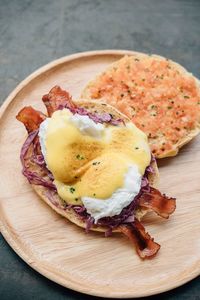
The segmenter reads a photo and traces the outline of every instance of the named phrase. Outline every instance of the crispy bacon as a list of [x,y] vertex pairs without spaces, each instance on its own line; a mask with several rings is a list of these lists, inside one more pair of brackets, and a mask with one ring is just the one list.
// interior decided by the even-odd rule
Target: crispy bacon
[[130,241],[134,243],[136,250],[141,259],[151,258],[155,256],[159,250],[161,246],[157,243],[153,241],[155,240],[145,231],[145,229],[141,223],[136,219],[133,223],[127,224],[123,224],[118,227],[119,231],[127,236],[130,240]]
[[164,218],[168,218],[170,214],[172,214],[174,211],[176,207],[176,199],[171,197],[167,197],[167,196],[162,194],[156,189],[152,187],[150,187],[150,192],[146,192],[142,193],[138,201],[138,203],[140,207],[150,209],[157,213],[160,216]]
[[50,116],[54,113],[53,112],[59,109],[66,108],[76,108],[75,104],[72,101],[72,99],[70,95],[67,91],[62,90],[59,86],[54,86],[50,91],[50,92],[42,97],[42,101],[43,101],[46,107],[48,114],[48,116]]
[[46,116],[41,112],[36,110],[30,106],[26,107],[25,107],[22,109],[21,110],[16,117],[18,121],[22,122],[26,128],[26,129],[28,132],[29,133],[33,131],[38,129],[41,122],[45,120]]

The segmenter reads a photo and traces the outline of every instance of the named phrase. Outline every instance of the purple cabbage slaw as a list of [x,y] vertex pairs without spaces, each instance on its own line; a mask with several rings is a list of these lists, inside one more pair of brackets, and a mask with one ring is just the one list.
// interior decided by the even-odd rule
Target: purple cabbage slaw
[[[52,190],[56,191],[56,188],[53,182],[54,179],[52,173],[48,170],[43,156],[41,152],[40,147],[38,136],[39,129],[30,133],[27,138],[22,147],[20,157],[23,168],[22,172],[24,176],[28,179],[29,183],[43,186]],[[148,175],[154,172],[152,166],[152,162],[156,159],[152,156],[150,165],[146,168],[145,173],[142,179],[141,189],[139,193],[127,207],[123,208],[120,214],[112,217],[104,217],[98,220],[97,225],[107,227],[108,229],[104,235],[109,236],[112,232],[112,230],[121,224],[130,223],[134,223],[134,213],[137,206],[137,200],[143,192],[148,192],[149,188]],[[85,108],[76,108],[60,106],[59,109],[67,108],[74,114],[86,115],[90,118],[97,123],[109,123],[113,125],[117,125],[122,122],[123,123],[125,122],[121,119],[114,120],[112,114],[105,113],[100,115],[88,112]],[[65,209],[73,209],[80,218],[86,222],[86,232],[88,232],[94,223],[94,219],[91,215],[87,213],[85,206],[75,205],[66,205]],[[36,164],[38,165],[37,172],[30,170],[31,165]],[[33,147],[33,150],[30,156],[29,151],[30,147]]]
[[[38,154],[38,147],[39,141],[37,140],[36,139],[38,135],[39,130],[34,130],[36,131],[31,132],[28,136],[22,147],[20,155],[20,159],[23,167],[22,172],[24,176],[28,179],[29,183],[37,185],[41,185],[48,188],[56,190],[56,188],[54,184],[53,183],[53,177],[51,173],[47,168],[42,154]],[[38,169],[37,167],[37,172],[35,171],[30,170],[30,169],[33,164],[37,164],[40,168]],[[29,151],[30,147],[33,147],[33,150],[30,155]],[[44,176],[48,178],[44,180]]]
[[125,126],[125,123],[123,119],[114,119],[112,115],[113,114],[105,113],[100,114],[94,113],[92,113],[88,112],[88,110],[82,107],[75,107],[68,106],[67,104],[65,105],[60,105],[58,109],[61,110],[65,108],[69,109],[73,114],[78,114],[83,116],[87,116],[91,119],[96,123],[108,123],[115,126],[120,125],[118,124],[123,123]]

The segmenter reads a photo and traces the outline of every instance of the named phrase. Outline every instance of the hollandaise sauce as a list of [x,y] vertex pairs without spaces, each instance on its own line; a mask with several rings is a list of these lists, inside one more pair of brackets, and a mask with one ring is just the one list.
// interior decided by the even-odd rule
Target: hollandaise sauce
[[[130,168],[136,168],[139,180],[137,184],[140,189],[141,180],[146,168],[150,163],[151,158],[151,154],[146,135],[141,131],[132,123],[128,123],[117,126],[106,124],[97,124],[87,116],[74,115],[66,109],[62,109],[53,113],[52,117],[47,119],[41,124],[39,134],[42,151],[49,170],[52,172],[59,196],[69,204],[77,204],[81,205],[85,199],[97,199],[104,202],[112,197],[114,193],[119,190],[123,190],[125,183],[126,175],[130,172]],[[134,186],[136,179],[132,174],[132,184]]]

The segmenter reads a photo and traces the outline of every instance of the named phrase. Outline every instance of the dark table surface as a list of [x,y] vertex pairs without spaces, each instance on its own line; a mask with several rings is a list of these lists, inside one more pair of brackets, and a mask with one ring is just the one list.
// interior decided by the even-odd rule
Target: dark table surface
[[[4,99],[21,80],[39,67],[55,59],[72,53],[90,50],[103,49],[129,49],[143,52],[159,54],[170,58],[180,63],[195,75],[200,78],[200,0],[170,0],[166,1],[158,0],[98,0],[34,0],[0,0],[0,103],[3,103]],[[0,235],[0,299],[21,299],[95,299],[95,297],[83,295],[61,287],[38,274],[19,258]],[[175,290],[162,294],[162,299],[200,299],[200,277]],[[160,299],[161,295],[150,297],[150,299]]]

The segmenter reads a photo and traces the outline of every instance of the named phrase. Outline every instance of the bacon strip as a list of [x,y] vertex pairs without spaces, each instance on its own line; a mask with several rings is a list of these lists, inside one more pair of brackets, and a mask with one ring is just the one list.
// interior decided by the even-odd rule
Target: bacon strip
[[18,121],[22,122],[26,128],[26,130],[29,132],[27,133],[33,132],[33,131],[38,129],[41,122],[45,120],[46,118],[46,116],[41,112],[36,110],[30,106],[26,107],[25,107],[22,109],[21,110],[16,117]]
[[76,108],[75,104],[72,101],[72,99],[70,95],[67,91],[62,90],[59,86],[54,86],[50,91],[50,92],[42,97],[42,101],[43,101],[46,107],[48,114],[49,118],[53,113],[53,112],[59,109],[66,108]]
[[140,258],[145,259],[151,258],[155,256],[159,250],[161,246],[157,243],[153,241],[155,240],[145,231],[145,229],[141,223],[136,219],[133,223],[129,224],[123,224],[118,227],[119,231],[125,235],[130,239],[130,241],[134,243],[137,252],[140,257]]
[[176,208],[176,199],[171,197],[167,197],[167,196],[162,194],[156,189],[152,187],[150,187],[150,192],[146,192],[142,193],[139,199],[138,198],[138,203],[140,207],[150,209],[157,213],[160,216],[167,219],[168,217],[169,219],[169,215],[173,213]]

